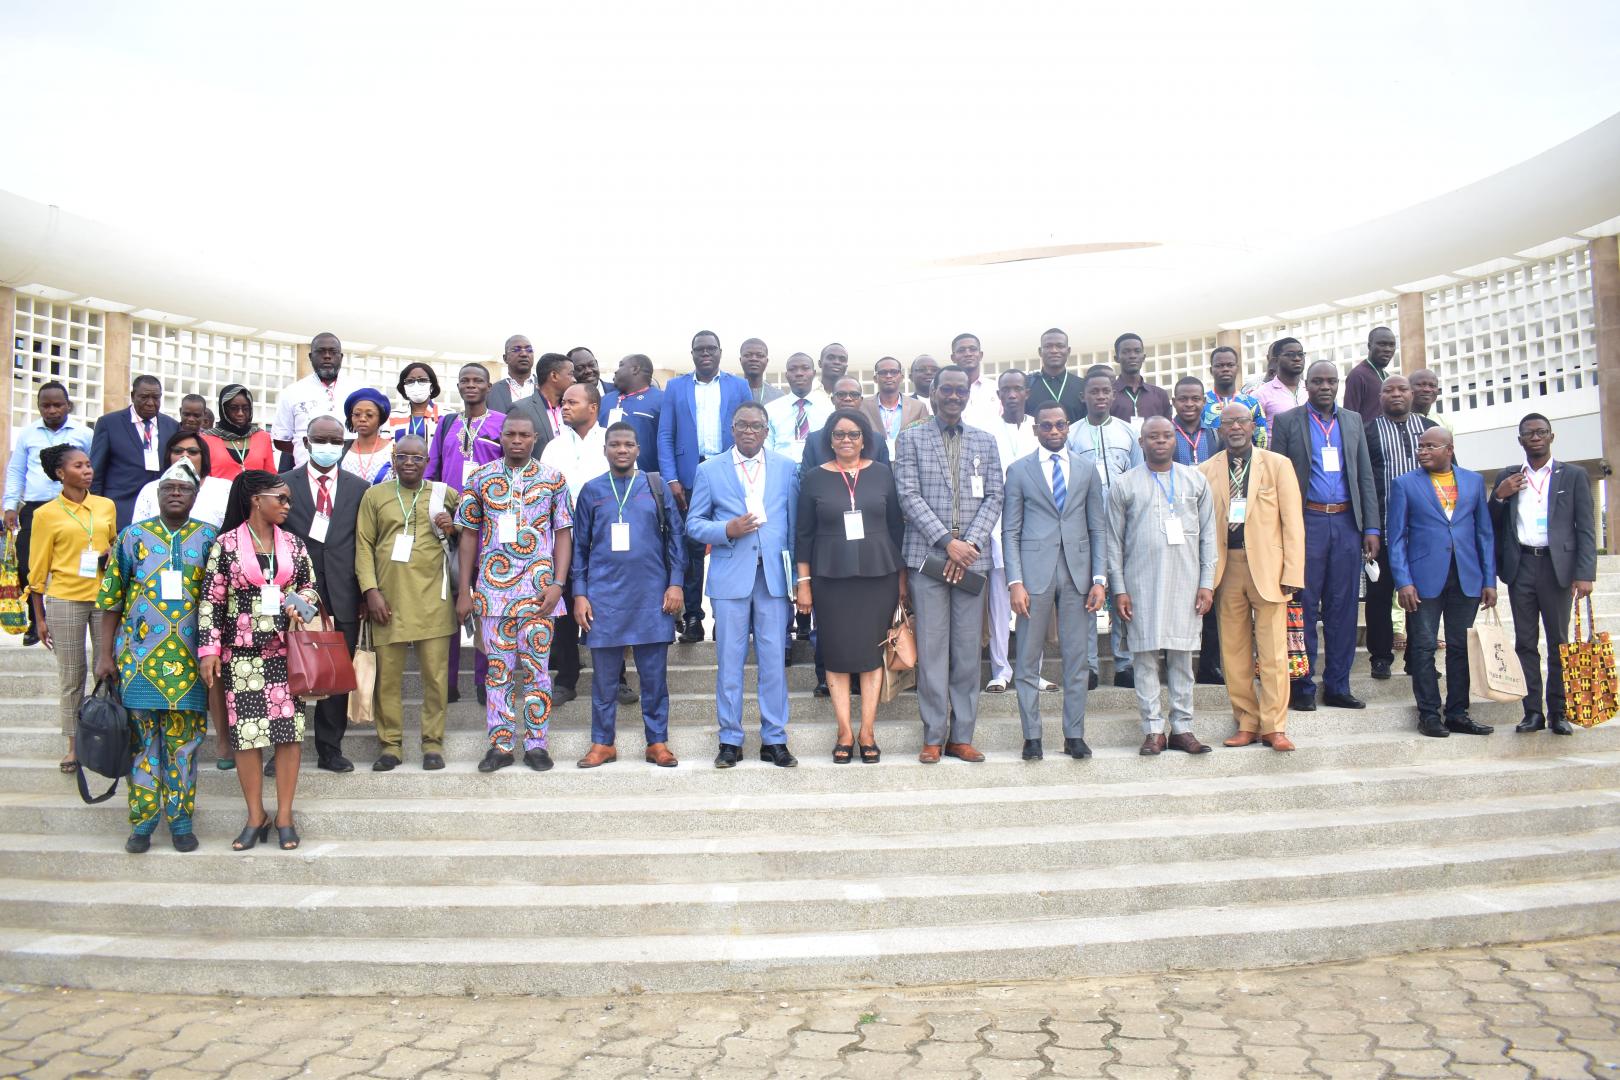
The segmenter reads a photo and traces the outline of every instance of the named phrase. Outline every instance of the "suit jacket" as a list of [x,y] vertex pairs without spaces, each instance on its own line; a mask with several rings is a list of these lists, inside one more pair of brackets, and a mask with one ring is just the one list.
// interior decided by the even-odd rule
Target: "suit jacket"
[[492,379],[492,384],[486,399],[486,405],[491,411],[505,413],[512,408],[511,389],[507,382],[505,377],[497,377]]
[[552,426],[548,409],[542,395],[537,391],[528,397],[508,406],[506,410],[494,410],[503,412],[507,415],[528,415],[534,424],[536,435],[532,456],[535,460],[539,460],[546,444],[550,442],[558,433]]
[[[945,443],[937,420],[902,431],[897,443],[896,484],[906,524],[901,557],[909,567],[918,568],[931,556],[942,556],[951,535],[952,490],[947,481]],[[960,538],[976,545],[982,554],[969,568],[982,574],[991,570],[991,533],[1001,515],[1003,502],[1003,477],[996,440],[989,432],[963,423],[957,475]],[[973,497],[972,476],[982,476],[984,497]]]
[[[664,387],[664,400],[659,417],[658,436],[658,462],[661,475],[689,489],[693,487],[699,463],[698,435],[695,405],[695,375],[687,374],[670,379]],[[721,392],[721,413],[719,422],[722,452],[731,449],[733,442],[730,426],[733,414],[738,405],[753,398],[745,378],[720,371],[716,376]]]
[[[830,439],[829,421],[811,435],[805,442],[799,463],[799,470],[801,477],[808,471],[834,459]],[[872,461],[893,467],[886,440],[880,434],[868,455]]]
[[[1341,466],[1345,471],[1355,523],[1361,533],[1380,530],[1377,487],[1372,468],[1364,425],[1359,415],[1341,406],[1336,413],[1344,449]],[[1310,479],[1311,463],[1311,445],[1308,414],[1310,405],[1302,405],[1275,416],[1272,421],[1271,450],[1289,458],[1295,468],[1301,500],[1305,499]]]
[[[923,402],[903,393],[900,398],[901,410],[901,419],[900,430],[904,430],[931,417],[931,413]],[[886,429],[879,410],[879,396],[874,394],[863,399],[859,409],[867,418],[875,432],[886,439]]]
[[353,475],[334,468],[332,475],[338,477],[325,541],[311,539],[310,528],[316,514],[306,466],[283,473],[279,476],[288,486],[291,499],[290,511],[283,527],[303,540],[315,568],[316,586],[328,613],[338,622],[357,623],[360,606],[360,592],[355,568],[356,524],[361,502],[370,485]]
[[747,513],[746,496],[730,449],[698,465],[686,521],[686,534],[691,541],[711,546],[704,594],[717,599],[742,599],[752,595],[757,565],[762,563],[770,595],[785,598],[790,597],[794,574],[790,568],[796,539],[795,524],[798,495],[798,473],[795,461],[762,449],[765,460],[765,524],[755,532],[733,539],[726,536],[725,522]]
[[[117,527],[121,530],[129,524],[138,493],[148,482],[157,479],[167,464],[160,461],[160,468],[152,472],[145,468],[144,446],[140,433],[131,420],[129,410],[125,408],[102,416],[94,424],[89,455],[94,472],[90,491],[114,501],[117,517]],[[178,421],[161,413],[154,418],[154,444],[161,454],[161,449],[178,429]]]
[[1397,590],[1414,584],[1422,600],[1441,596],[1455,557],[1459,586],[1466,596],[1479,597],[1482,587],[1495,587],[1494,541],[1482,476],[1469,470],[1453,466],[1459,496],[1452,515],[1448,520],[1427,471],[1421,468],[1397,478],[1392,485],[1389,510],[1390,564]]
[[[1305,545],[1301,494],[1287,459],[1275,452],[1256,448],[1252,449],[1244,528],[1244,549],[1256,590],[1266,600],[1275,604],[1286,600],[1282,587],[1302,588],[1305,582]],[[1213,517],[1219,534],[1215,582],[1219,587],[1227,562],[1226,526],[1231,500],[1231,489],[1228,453],[1224,450],[1198,467],[1208,481],[1212,497]]]
[[[1575,581],[1596,581],[1596,534],[1593,505],[1588,475],[1581,467],[1555,461],[1549,484],[1548,511],[1548,546],[1557,585],[1566,590]],[[1498,574],[1503,582],[1511,583],[1516,577],[1520,556],[1517,528],[1517,494],[1506,501],[1497,500],[1493,494],[1503,478],[1519,470],[1515,468],[1502,470],[1492,481],[1489,502],[1489,512],[1493,522]]]
[[[1387,521],[1387,498],[1384,481],[1389,465],[1384,452],[1382,442],[1377,432],[1376,417],[1363,425],[1366,434],[1370,461],[1372,465],[1376,491],[1379,499],[1379,522]],[[1424,431],[1440,425],[1426,417],[1413,413]]]
[[1050,460],[1044,448],[1013,461],[1007,469],[1002,512],[1002,550],[1007,583],[1021,582],[1029,593],[1042,594],[1054,589],[1060,552],[1074,585],[1083,593],[1089,590],[1093,578],[1106,575],[1107,516],[1098,472],[1065,447],[1069,467],[1064,510],[1059,512],[1048,480]]

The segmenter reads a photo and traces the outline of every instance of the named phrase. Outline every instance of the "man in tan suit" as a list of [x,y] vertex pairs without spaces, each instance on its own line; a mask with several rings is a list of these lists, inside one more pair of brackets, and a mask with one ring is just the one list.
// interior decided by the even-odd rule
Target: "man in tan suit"
[[[1300,490],[1291,462],[1280,454],[1253,447],[1254,421],[1251,409],[1234,403],[1224,407],[1220,416],[1220,434],[1227,448],[1199,466],[1210,486],[1216,522],[1225,524],[1215,572],[1216,600],[1223,663],[1238,733],[1224,744],[1234,748],[1262,742],[1281,752],[1295,749],[1285,732],[1290,693],[1287,665],[1287,601],[1305,580],[1304,526]],[[1253,668],[1251,653],[1259,660],[1258,696],[1254,679],[1246,677]]]
[[883,434],[892,461],[895,454],[899,432],[930,417],[929,409],[923,402],[902,394],[903,370],[898,360],[892,357],[882,357],[874,366],[874,378],[878,392],[861,403],[860,408],[877,431]]

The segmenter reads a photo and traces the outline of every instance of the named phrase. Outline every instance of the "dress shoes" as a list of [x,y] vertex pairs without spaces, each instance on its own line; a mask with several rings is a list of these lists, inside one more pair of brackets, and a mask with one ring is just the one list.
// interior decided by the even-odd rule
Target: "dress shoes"
[[1317,707],[1314,692],[1310,693],[1294,692],[1290,698],[1289,709],[1295,711],[1316,711]]
[[814,688],[813,695],[818,698],[826,698],[830,697],[830,690],[828,684],[824,681],[819,681]]
[[428,752],[423,754],[422,763],[422,768],[427,771],[438,771],[445,769],[445,760],[442,753],[434,752]]
[[717,754],[714,760],[715,767],[719,769],[728,769],[737,765],[740,759],[741,746],[721,743]]
[[1166,748],[1169,743],[1165,734],[1147,734],[1138,752],[1142,756],[1159,756]]
[[491,746],[477,766],[478,772],[489,773],[513,765],[515,760],[513,753],[500,751],[497,747]]
[[1217,669],[1205,669],[1197,672],[1195,679],[1196,684],[1213,685],[1225,685],[1225,678],[1223,672]]
[[599,767],[617,760],[616,749],[610,745],[592,743],[585,755],[576,762],[577,767],[584,769]]
[[625,681],[621,679],[616,692],[616,697],[619,704],[624,705],[635,705],[639,699],[639,693]]
[[373,764],[371,768],[375,772],[383,772],[390,771],[398,767],[401,763],[401,759],[397,756],[391,753],[384,753]]
[[171,840],[174,848],[179,852],[188,853],[196,850],[199,846],[199,841],[195,834],[189,833],[171,834]]
[[1268,735],[1261,736],[1261,741],[1275,751],[1288,752],[1295,750],[1295,746],[1284,732],[1275,732]]
[[150,834],[132,833],[125,842],[126,853],[139,854],[147,852],[151,845],[151,838]]
[[944,754],[970,763],[979,763],[985,760],[985,756],[969,743],[946,743],[944,747]]
[[481,684],[476,689],[475,693],[477,702],[481,706],[487,705],[487,690],[485,686]]
[[1389,680],[1392,676],[1392,661],[1376,659],[1370,662],[1371,677],[1380,680]]
[[1322,697],[1323,704],[1334,708],[1359,710],[1366,708],[1366,702],[1348,693],[1324,693]]
[[1493,726],[1479,724],[1465,715],[1461,720],[1446,720],[1445,727],[1452,733],[1475,735],[1489,735],[1495,730]]
[[665,743],[660,742],[647,745],[644,757],[645,761],[660,767],[669,768],[678,766],[678,760]]
[[1439,718],[1425,719],[1419,721],[1418,730],[1421,735],[1433,738],[1445,738],[1449,736],[1450,732],[1445,724]]
[[1044,756],[1041,739],[1025,739],[1021,756],[1025,761],[1042,760]]
[[459,689],[454,687],[447,689],[446,698],[447,704],[454,704],[459,702],[460,698]]
[[1097,672],[1091,671],[1088,677],[1088,690],[1096,690],[1099,685],[1099,677]]
[[919,762],[925,764],[938,764],[941,758],[941,745],[925,745],[922,749],[918,756]]
[[26,631],[22,639],[22,645],[25,647],[35,645],[39,643],[39,639],[38,634],[34,631],[30,630]]
[[1527,713],[1514,730],[1519,733],[1529,733],[1544,730],[1547,725],[1543,713]]
[[1235,735],[1223,741],[1223,745],[1227,747],[1241,747],[1259,743],[1263,740],[1259,733],[1254,731],[1241,730]]
[[1198,741],[1195,735],[1190,732],[1183,732],[1169,735],[1165,744],[1165,748],[1195,755],[1211,752],[1211,747]]
[[1134,672],[1128,669],[1122,672],[1117,672],[1113,677],[1113,686],[1123,688],[1135,688]]
[[704,631],[702,622],[700,618],[688,618],[685,622],[677,640],[683,644],[690,644],[700,642],[704,639]]
[[1064,738],[1064,753],[1077,760],[1091,757],[1093,753],[1083,738]]
[[786,743],[780,744],[765,744],[760,747],[760,760],[770,763],[779,767],[788,768],[796,767],[798,763],[796,758],[791,753]]
[[537,748],[532,750],[526,750],[523,756],[524,763],[533,770],[539,772],[547,771],[553,768],[554,763],[547,750],[543,748]]
[[347,773],[355,771],[352,762],[341,754],[337,754],[318,761],[318,768],[335,773]]
[[576,699],[577,691],[574,687],[554,686],[551,695],[551,700],[554,707],[566,704]]
[[1565,736],[1573,735],[1573,728],[1565,717],[1554,717],[1548,721],[1548,728],[1555,734]]

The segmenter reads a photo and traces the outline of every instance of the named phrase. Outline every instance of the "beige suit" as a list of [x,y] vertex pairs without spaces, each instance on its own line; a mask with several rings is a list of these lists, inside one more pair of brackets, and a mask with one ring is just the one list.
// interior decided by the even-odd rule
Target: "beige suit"
[[[900,398],[901,410],[900,431],[931,417],[930,412],[924,403],[902,393]],[[879,436],[885,434],[884,424],[879,410],[879,396],[875,394],[863,398],[860,409]],[[889,447],[892,458],[895,448],[891,441]]]
[[[1287,668],[1287,621],[1285,588],[1300,588],[1304,582],[1304,525],[1300,489],[1290,461],[1281,455],[1257,448],[1252,451],[1244,528],[1244,547],[1228,549],[1226,529],[1222,529],[1215,576],[1217,612],[1223,664],[1235,718],[1241,730],[1266,734],[1285,731],[1290,690]],[[1224,526],[1228,521],[1231,493],[1228,452],[1223,451],[1199,466],[1210,485],[1216,523]],[[1240,676],[1250,671],[1256,656],[1259,662],[1258,695],[1255,681]]]

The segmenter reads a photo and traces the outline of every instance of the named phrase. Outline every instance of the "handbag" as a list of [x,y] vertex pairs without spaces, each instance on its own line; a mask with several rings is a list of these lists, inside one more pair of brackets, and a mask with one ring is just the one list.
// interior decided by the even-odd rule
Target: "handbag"
[[[114,692],[114,686],[108,679],[97,680],[91,694],[82,699],[78,709],[75,736],[77,784],[82,800],[88,804],[102,803],[114,795],[120,779],[130,774],[134,758],[129,713]],[[86,770],[112,780],[112,785],[102,795],[91,797],[85,777]]]
[[373,647],[370,620],[361,622],[356,650],[352,660],[356,684],[355,690],[350,693],[348,701],[348,722],[352,725],[373,725],[375,721],[376,654]]
[[1512,639],[1502,624],[1495,607],[1489,609],[1489,621],[1480,621],[1468,630],[1468,658],[1471,693],[1486,701],[1509,702],[1522,700],[1528,693],[1522,664],[1518,660]]
[[889,630],[882,643],[884,670],[895,672],[914,669],[917,662],[917,652],[915,636],[915,616],[902,603],[897,605]]
[[1290,598],[1286,611],[1286,637],[1288,677],[1292,680],[1297,680],[1308,676],[1310,672],[1309,660],[1305,646],[1304,626],[1305,622],[1303,603]]
[[288,687],[290,695],[305,700],[312,700],[353,692],[356,687],[355,669],[343,633],[334,627],[322,604],[318,604],[318,629],[290,629],[286,632]]
[[1589,729],[1608,720],[1620,712],[1620,681],[1617,677],[1614,649],[1608,632],[1597,633],[1592,602],[1589,595],[1585,598],[1587,621],[1587,637],[1582,641],[1580,623],[1580,601],[1574,605],[1570,641],[1560,645],[1566,701],[1567,720]]
[[16,636],[26,633],[28,622],[27,605],[28,601],[19,584],[19,569],[15,538],[8,530],[4,530],[4,536],[0,538],[0,630]]

